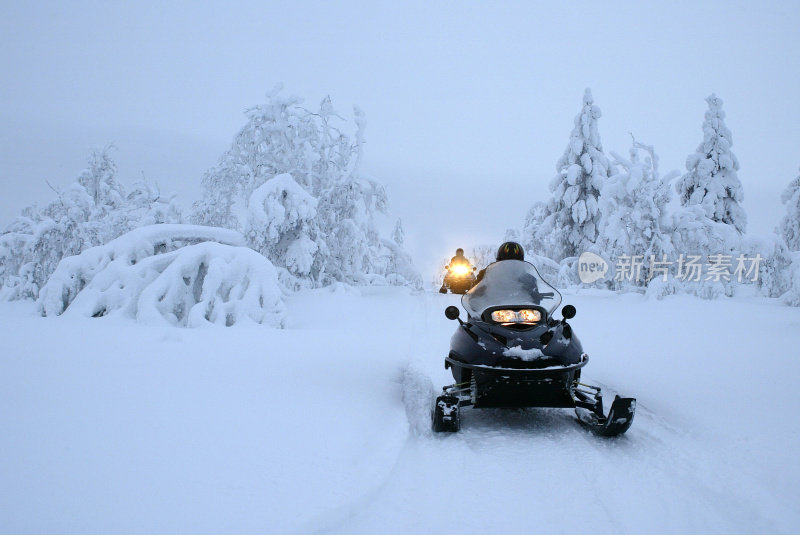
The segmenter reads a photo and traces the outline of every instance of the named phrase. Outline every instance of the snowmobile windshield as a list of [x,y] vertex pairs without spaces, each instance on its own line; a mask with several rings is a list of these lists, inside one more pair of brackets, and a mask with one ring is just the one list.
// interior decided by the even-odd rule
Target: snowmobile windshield
[[533,306],[544,308],[550,316],[561,302],[561,296],[558,291],[542,279],[535,267],[530,263],[519,260],[502,260],[489,265],[486,269],[482,280],[464,295],[462,299],[462,305],[471,317],[480,318],[487,309],[498,307],[521,308]]

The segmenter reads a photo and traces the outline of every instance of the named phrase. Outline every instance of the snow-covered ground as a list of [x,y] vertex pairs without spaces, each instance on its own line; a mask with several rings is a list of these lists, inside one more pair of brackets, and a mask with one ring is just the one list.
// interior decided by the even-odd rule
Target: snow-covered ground
[[460,433],[436,436],[430,431],[429,398],[451,379],[442,365],[455,324],[444,317],[443,310],[459,298],[392,288],[335,287],[298,293],[287,299],[287,328],[281,331],[260,326],[210,327],[194,329],[146,326],[120,318],[37,317],[31,303],[0,303],[0,533],[578,533],[795,533],[800,529],[799,398],[792,387],[800,369],[800,310],[757,297],[706,301],[684,296],[655,301],[636,296],[586,291],[564,297],[579,310],[572,324],[592,359],[582,377],[639,400],[636,420],[626,435],[613,439],[598,438],[576,424],[569,409],[465,410]]

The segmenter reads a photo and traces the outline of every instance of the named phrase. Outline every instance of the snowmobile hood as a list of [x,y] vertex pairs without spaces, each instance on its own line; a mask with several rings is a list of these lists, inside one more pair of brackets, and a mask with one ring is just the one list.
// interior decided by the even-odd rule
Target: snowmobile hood
[[484,312],[491,308],[504,307],[514,308],[539,307],[544,309],[550,317],[561,302],[561,295],[556,289],[544,281],[534,266],[526,261],[516,260],[502,260],[489,265],[485,270],[484,276],[480,282],[462,297],[462,305],[470,316],[477,318],[481,318]]

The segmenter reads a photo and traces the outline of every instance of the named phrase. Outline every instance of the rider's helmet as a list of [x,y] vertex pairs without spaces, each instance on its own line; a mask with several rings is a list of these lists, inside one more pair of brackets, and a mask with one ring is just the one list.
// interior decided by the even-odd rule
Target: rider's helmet
[[524,251],[521,245],[516,242],[510,241],[502,244],[498,250],[496,259],[497,261],[513,259],[518,260],[524,260]]
[[463,256],[464,252],[464,251],[462,248],[458,248],[456,251],[456,255],[459,256]]

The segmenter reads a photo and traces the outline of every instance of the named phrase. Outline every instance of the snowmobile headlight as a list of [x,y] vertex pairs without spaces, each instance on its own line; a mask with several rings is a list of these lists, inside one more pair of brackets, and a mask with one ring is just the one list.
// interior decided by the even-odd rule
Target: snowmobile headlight
[[511,323],[535,323],[541,321],[541,312],[534,309],[523,309],[518,311],[501,309],[503,310],[496,310],[491,313],[492,320],[498,323],[508,324]]
[[494,310],[491,315],[493,321],[500,323],[508,323],[517,321],[515,311],[511,310]]
[[533,323],[539,322],[541,319],[541,312],[537,310],[533,309],[524,309],[517,312],[518,317],[524,322]]
[[466,275],[470,271],[468,267],[464,265],[457,265],[451,267],[451,272],[456,275]]

